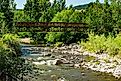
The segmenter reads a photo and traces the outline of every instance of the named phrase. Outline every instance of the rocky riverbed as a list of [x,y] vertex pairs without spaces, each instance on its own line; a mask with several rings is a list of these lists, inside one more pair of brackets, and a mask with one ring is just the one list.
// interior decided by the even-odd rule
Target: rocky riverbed
[[[49,67],[57,65],[57,66],[61,66],[63,65],[67,67],[74,68],[85,68],[90,69],[97,72],[111,73],[114,76],[119,79],[121,75],[121,66],[120,61],[121,63],[120,59],[114,58],[115,57],[110,57],[108,54],[104,53],[101,54],[91,53],[84,50],[77,44],[72,44],[68,46],[64,45],[61,47],[53,47],[55,48],[45,47],[46,48],[36,47],[22,48],[22,53],[23,51],[25,56],[22,57],[27,58],[27,60],[32,62],[34,64],[38,66],[45,65],[45,66],[49,66]],[[116,81],[114,80],[107,80],[110,81]]]
[[117,59],[119,58],[109,56],[107,53],[96,53],[98,54],[94,53],[91,53],[84,50],[83,48],[76,44],[72,44],[69,46],[65,46],[53,49],[54,51],[52,52],[56,52],[58,51],[62,53],[60,54],[67,54],[64,56],[65,58],[66,59],[74,64],[74,67],[79,67],[79,66],[90,69],[96,71],[109,73],[113,73],[111,74],[117,78],[120,78],[121,76],[121,59]]

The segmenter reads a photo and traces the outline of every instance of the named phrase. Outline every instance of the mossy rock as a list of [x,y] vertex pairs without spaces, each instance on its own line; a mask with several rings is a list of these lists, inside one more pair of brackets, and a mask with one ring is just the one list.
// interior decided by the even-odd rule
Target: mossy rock
[[61,47],[63,43],[64,42],[57,42],[55,45],[55,47]]
[[85,59],[88,63],[89,62],[96,59],[96,57],[92,56],[86,56]]

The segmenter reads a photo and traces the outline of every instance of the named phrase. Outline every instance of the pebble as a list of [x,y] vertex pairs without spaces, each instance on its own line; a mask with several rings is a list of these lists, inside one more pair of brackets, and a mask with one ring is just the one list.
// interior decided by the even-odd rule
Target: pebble
[[83,77],[84,75],[85,77],[85,73],[81,73]]
[[42,65],[47,63],[44,61],[40,62],[33,62],[33,64],[38,65]]
[[80,68],[80,64],[74,64],[75,69],[76,68]]
[[38,61],[43,59],[43,57],[38,57],[37,59]]

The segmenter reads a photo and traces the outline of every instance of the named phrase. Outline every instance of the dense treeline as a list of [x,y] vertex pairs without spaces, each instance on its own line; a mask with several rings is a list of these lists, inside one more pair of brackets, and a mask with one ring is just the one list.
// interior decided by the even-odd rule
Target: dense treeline
[[[22,10],[15,11],[14,20],[17,21],[32,21],[49,22],[83,22],[88,24],[89,26],[89,30],[96,33],[97,34],[103,34],[107,35],[110,33],[112,33],[114,35],[117,33],[119,33],[120,26],[121,21],[120,20],[121,15],[120,9],[121,3],[120,1],[112,0],[110,2],[110,4],[108,0],[105,0],[103,4],[101,3],[97,0],[96,2],[88,4],[88,7],[84,8],[86,9],[75,10],[72,6],[68,7],[65,6],[65,0],[61,0],[57,1],[56,0],[52,3],[48,2],[50,1],[40,0],[36,0],[38,1],[32,0],[27,0],[27,2]],[[32,38],[36,41],[40,41],[56,43],[57,42],[70,43],[80,41],[82,40],[79,40],[87,37],[83,32],[77,33],[64,32],[62,33],[51,33],[53,32],[47,33],[38,33],[32,32],[29,34],[25,33],[23,33],[28,35],[24,35]],[[78,37],[80,38],[77,38]]]
[[[1,1],[0,12],[0,21],[1,33],[4,34],[9,32],[10,33],[17,33],[17,32],[15,32],[16,27],[14,26],[15,22],[22,21],[42,22],[80,22],[87,23],[89,28],[88,32],[94,32],[94,33],[99,35],[101,34],[105,34],[105,36],[108,36],[110,32],[110,34],[115,36],[116,34],[120,32],[121,18],[121,2],[117,0],[104,0],[104,3],[100,3],[99,0],[95,0],[97,1],[93,3],[89,3],[86,7],[79,10],[76,10],[74,6],[74,9],[73,6],[66,7],[65,0],[54,0],[54,2],[53,3],[48,0],[27,0],[25,6],[24,4],[24,9],[15,9],[16,5],[14,1],[15,0],[3,0]],[[83,32],[77,32],[79,33],[73,32],[52,32],[44,33],[38,32],[40,33],[34,32],[28,32],[30,33],[24,32],[18,32],[18,33],[19,36],[23,38],[25,37],[29,37],[33,39],[36,42],[34,43],[39,43],[43,42],[45,43],[49,42],[54,43],[61,42],[67,44],[80,41],[84,39],[84,40],[88,37],[87,33]]]
[[[121,6],[121,2],[117,0],[105,0],[103,4],[96,0],[96,2],[88,4],[88,7],[78,10],[77,10],[71,6],[70,7],[66,7],[65,2],[65,0],[58,0],[60,1],[54,0],[53,4],[48,0],[27,0],[25,6],[24,4],[24,9],[20,9],[20,10],[15,9],[15,4],[13,0],[9,1],[10,4],[5,5],[7,4],[4,3],[8,3],[7,0],[4,0],[7,2],[2,2],[0,13],[1,21],[0,19],[1,25],[2,33],[11,32],[13,32],[15,28],[14,26],[14,22],[20,21],[24,21],[43,22],[82,22],[86,23],[89,25],[89,29],[91,32],[95,32],[97,34],[103,34],[107,35],[110,33],[112,33],[114,35],[120,31],[121,19],[120,21],[121,15]],[[28,33],[22,32],[24,33],[19,33],[20,37],[30,37],[36,41],[37,42],[41,41],[54,43],[59,42],[70,43],[74,42],[81,41],[80,39],[84,38],[84,40],[87,36],[82,32],[78,33],[62,32],[64,33],[51,33],[53,32],[45,33],[40,33],[32,32]],[[76,37],[80,36],[79,37],[79,38]]]
[[108,0],[105,0],[104,4],[99,3],[99,1],[97,0],[95,4],[94,2],[89,8],[88,7],[86,11],[87,11],[85,16],[84,21],[89,24],[89,27],[96,33],[101,34],[103,33],[108,34],[109,32],[114,33],[118,33],[120,28],[121,23],[120,18],[121,13],[120,10],[121,2],[117,0],[112,0],[110,4],[109,4]]
[[[25,5],[24,9],[20,10],[22,11],[19,10],[15,12],[15,17],[13,18],[17,21],[32,21],[37,22],[35,21],[44,22],[82,22],[83,12],[75,11],[76,10],[71,7],[73,6],[67,7],[66,8],[65,1],[66,0],[62,0],[56,1],[56,0],[52,3],[51,3],[48,1],[43,0],[39,0],[35,2],[31,0],[28,0],[26,4]],[[55,32],[44,33],[40,33],[32,32],[28,33],[22,32],[24,33],[20,33],[18,34],[22,37],[30,37],[37,43],[41,43],[39,42],[44,41],[44,43],[49,42],[54,43],[59,42],[68,43],[80,41],[81,38],[84,38],[82,32],[78,33],[68,32],[63,32],[59,33],[61,32],[53,33]],[[81,36],[78,38],[76,37]],[[76,38],[78,39],[75,39]]]

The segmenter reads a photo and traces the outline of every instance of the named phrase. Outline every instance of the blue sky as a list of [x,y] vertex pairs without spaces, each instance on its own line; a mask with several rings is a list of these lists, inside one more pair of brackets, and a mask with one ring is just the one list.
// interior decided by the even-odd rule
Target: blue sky
[[[85,4],[92,2],[95,2],[97,0],[66,0],[66,4],[67,6],[72,4],[73,6]],[[26,3],[26,0],[15,0],[17,5],[17,7],[16,5],[17,9],[19,9],[23,8],[25,3]],[[103,2],[103,0],[100,0],[100,2]]]

